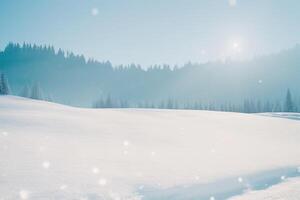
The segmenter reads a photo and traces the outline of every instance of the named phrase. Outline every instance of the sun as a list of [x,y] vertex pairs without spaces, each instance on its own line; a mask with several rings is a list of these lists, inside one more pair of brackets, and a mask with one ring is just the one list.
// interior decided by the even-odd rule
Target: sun
[[244,40],[240,37],[234,37],[227,41],[226,46],[226,50],[224,51],[225,57],[228,57],[234,60],[242,59],[245,54],[244,51],[246,46]]

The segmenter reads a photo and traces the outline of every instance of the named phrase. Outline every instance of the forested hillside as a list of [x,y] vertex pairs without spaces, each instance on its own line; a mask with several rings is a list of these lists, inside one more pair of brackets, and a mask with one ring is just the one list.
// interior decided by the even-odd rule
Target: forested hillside
[[124,104],[137,104],[157,105],[164,101],[175,106],[179,102],[183,107],[186,102],[198,102],[202,105],[219,106],[233,104],[258,103],[265,104],[270,101],[274,104],[279,101],[282,106],[288,88],[292,91],[293,101],[298,102],[300,79],[300,46],[272,55],[257,57],[250,61],[218,61],[201,64],[187,62],[184,66],[157,65],[149,66],[141,66],[137,64],[118,66],[113,66],[110,61],[99,61],[88,59],[81,55],[75,55],[70,52],[65,52],[60,49],[56,50],[51,46],[41,46],[26,44],[21,45],[10,43],[0,54],[0,71],[5,74],[9,82],[12,93],[17,95],[24,94],[28,88],[37,87],[42,91],[43,95],[57,102],[72,105],[89,107],[109,98],[116,99]]

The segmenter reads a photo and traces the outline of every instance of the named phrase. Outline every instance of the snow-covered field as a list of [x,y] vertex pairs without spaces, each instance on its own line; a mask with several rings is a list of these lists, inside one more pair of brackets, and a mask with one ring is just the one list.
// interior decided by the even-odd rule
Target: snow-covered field
[[300,178],[293,178],[295,179],[288,180],[280,184],[271,187],[265,190],[257,191],[250,191],[242,195],[231,198],[229,199],[232,200],[299,200],[300,198]]
[[272,199],[274,193],[274,199],[300,199],[299,189],[300,180],[296,178],[289,180],[289,177],[299,177],[300,153],[300,121],[266,116],[244,114],[204,111],[121,109],[86,109],[74,108],[56,104],[10,96],[0,96],[0,199],[120,199],[143,199],[147,200],[176,199],[180,200],[199,199],[217,200],[229,198],[233,200]]
[[263,113],[259,115],[265,116],[269,116],[283,118],[296,120],[300,120],[300,113]]

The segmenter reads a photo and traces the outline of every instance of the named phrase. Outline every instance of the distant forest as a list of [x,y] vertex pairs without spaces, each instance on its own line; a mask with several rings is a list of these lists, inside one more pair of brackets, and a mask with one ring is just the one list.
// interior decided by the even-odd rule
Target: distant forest
[[202,64],[189,62],[182,66],[159,65],[143,66],[136,64],[114,66],[108,61],[99,62],[93,59],[87,59],[82,55],[76,55],[71,52],[66,52],[60,49],[56,50],[51,46],[42,46],[27,44],[19,44],[9,43],[0,54],[0,71],[9,83],[10,93],[21,96],[52,101],[75,106],[100,108],[123,107],[161,108],[176,109],[193,109],[216,110],[240,112],[260,112],[299,111],[300,105],[299,95],[300,91],[300,46],[271,55],[257,57],[248,61],[230,61],[232,60],[210,62]]

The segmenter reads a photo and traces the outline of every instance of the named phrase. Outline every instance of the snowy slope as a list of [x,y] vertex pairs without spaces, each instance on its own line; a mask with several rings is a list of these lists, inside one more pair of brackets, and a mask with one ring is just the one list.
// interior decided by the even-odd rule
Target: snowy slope
[[258,185],[278,183],[282,177],[298,176],[297,168],[300,164],[300,121],[247,114],[200,111],[124,109],[83,109],[64,106],[41,101],[37,101],[11,96],[0,96],[0,194],[3,199],[79,199],[139,199],[143,195],[145,199],[199,199],[216,198],[220,199],[238,194],[252,187],[260,189]]
[[231,198],[229,199],[232,200],[299,200],[300,198],[300,178],[293,178],[295,179],[288,180],[280,184],[271,187],[265,190],[257,191],[250,191],[245,194]]
[[300,120],[300,113],[263,113],[259,115],[266,116],[276,117],[283,118],[296,120]]

